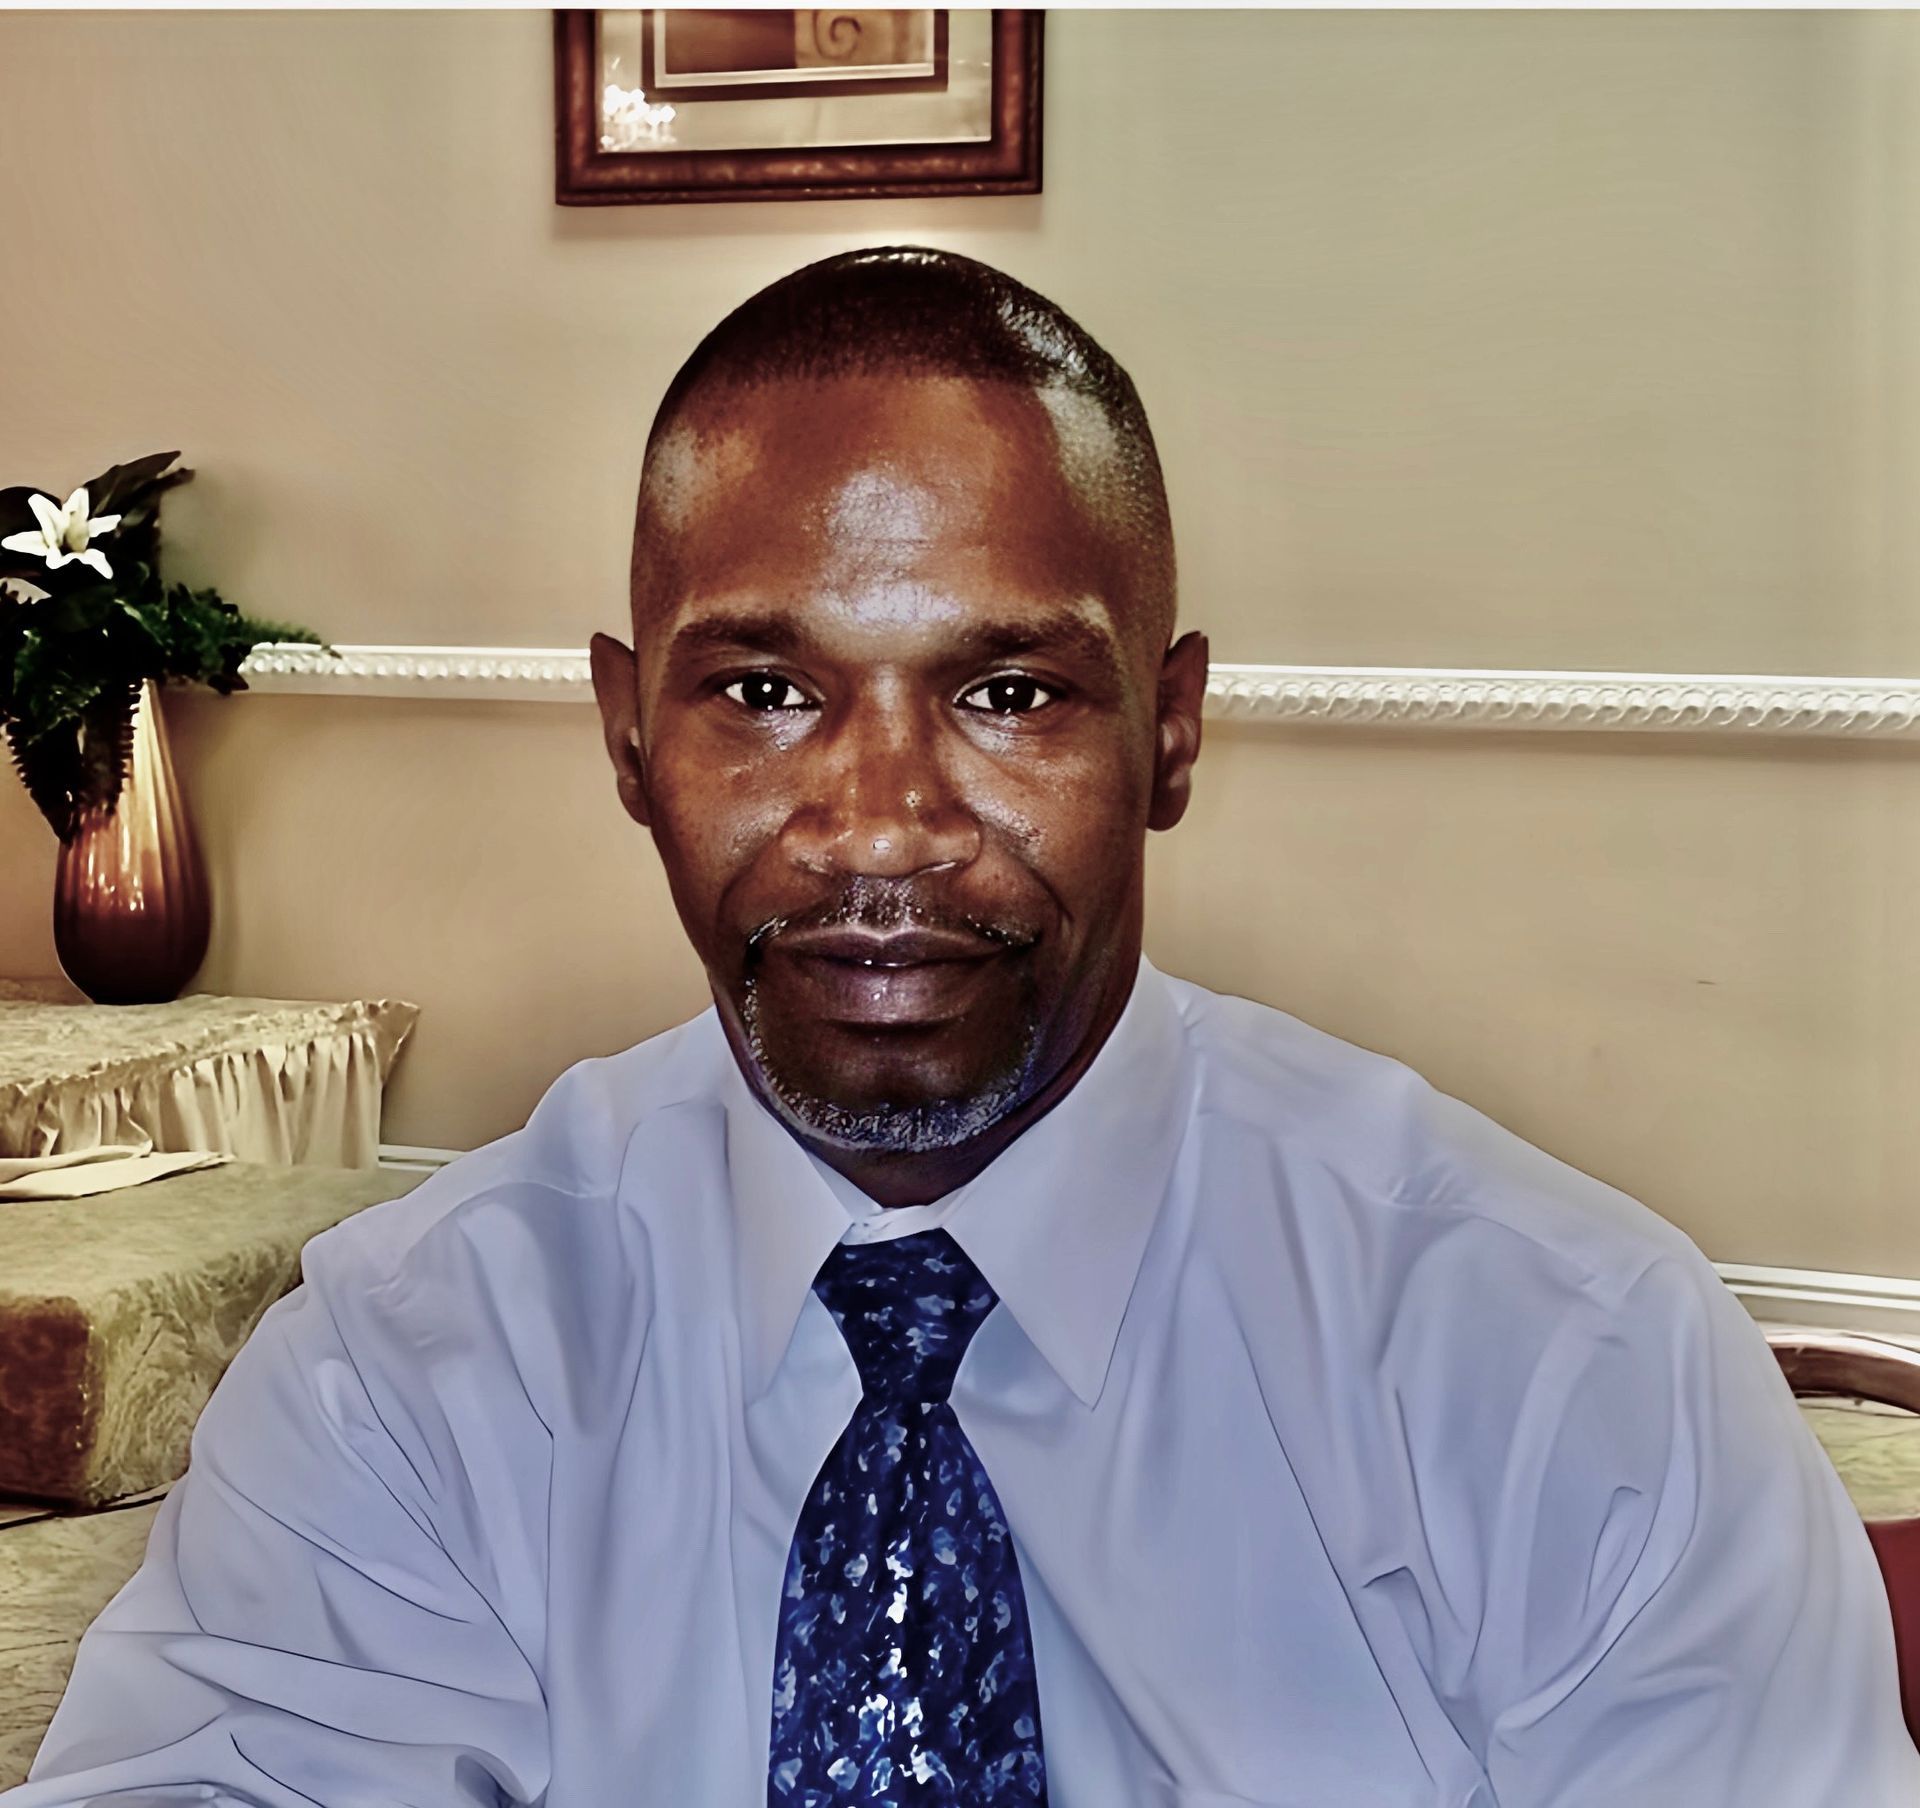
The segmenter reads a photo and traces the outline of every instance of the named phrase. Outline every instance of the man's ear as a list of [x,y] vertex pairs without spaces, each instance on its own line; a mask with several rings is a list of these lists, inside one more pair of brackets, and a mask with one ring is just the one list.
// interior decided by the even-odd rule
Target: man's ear
[[1202,716],[1208,673],[1208,642],[1203,634],[1191,631],[1174,643],[1164,656],[1158,687],[1157,736],[1154,779],[1147,826],[1156,830],[1172,829],[1183,817],[1190,801],[1191,773],[1201,744]]
[[635,655],[628,646],[607,634],[596,632],[590,640],[591,675],[602,721],[605,744],[616,775],[617,790],[628,814],[643,827],[651,823],[638,719],[638,698]]

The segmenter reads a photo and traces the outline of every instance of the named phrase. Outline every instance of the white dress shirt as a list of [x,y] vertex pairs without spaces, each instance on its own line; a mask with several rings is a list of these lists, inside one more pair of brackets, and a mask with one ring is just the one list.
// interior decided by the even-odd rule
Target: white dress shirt
[[1888,1602],[1863,1528],[1752,1324],[1687,1238],[1629,1199],[1532,1148],[1407,1070],[1274,1011],[1166,978],[1145,963],[1123,1019],[1077,1088],[971,1183],[932,1207],[881,1213],[814,1161],[746,1089],[713,1015],[560,1076],[525,1126],[310,1242],[303,1286],[270,1310],[214,1394],[139,1572],[93,1626],[32,1775],[3,1808],[204,1801],[286,1808],[542,1803],[548,1808],[762,1808],[782,1567],[802,1499],[860,1395],[855,1364],[810,1281],[836,1239],[944,1223],[1001,1297],[962,1360],[951,1401],[1005,1505],[1029,1607],[1051,1808],[1914,1808],[1920,1763],[1900,1720]]

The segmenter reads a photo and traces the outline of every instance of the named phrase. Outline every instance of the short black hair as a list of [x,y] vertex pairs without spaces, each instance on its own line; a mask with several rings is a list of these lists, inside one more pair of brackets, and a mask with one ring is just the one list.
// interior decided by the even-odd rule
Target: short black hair
[[803,267],[762,289],[733,310],[701,340],[671,381],[652,422],[640,492],[643,521],[654,452],[700,396],[778,382],[879,374],[950,377],[1030,387],[1043,399],[1090,403],[1106,427],[1096,450],[1071,443],[1052,409],[1064,469],[1097,519],[1128,537],[1140,549],[1134,592],[1171,634],[1176,581],[1171,521],[1157,448],[1136,388],[1122,366],[1058,305],[991,265],[948,251],[916,246],[891,246],[840,253]]

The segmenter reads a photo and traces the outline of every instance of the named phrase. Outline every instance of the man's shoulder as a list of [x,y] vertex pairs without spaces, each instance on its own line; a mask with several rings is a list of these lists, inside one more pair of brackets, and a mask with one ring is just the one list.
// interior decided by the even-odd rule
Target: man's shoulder
[[[671,1188],[672,1150],[692,1148],[692,1173],[711,1171],[692,1115],[676,1106],[712,1104],[711,1057],[725,1042],[709,1019],[699,1018],[623,1051],[574,1063],[553,1081],[521,1128],[449,1161],[405,1195],[365,1209],[306,1242],[300,1284],[268,1309],[223,1377],[195,1430],[193,1466],[217,1468],[257,1446],[262,1418],[292,1424],[309,1445],[325,1444],[318,1429],[377,1465],[389,1444],[400,1448],[406,1474],[422,1481],[423,1512],[451,1502],[448,1524],[470,1529],[467,1452],[479,1452],[494,1474],[501,1449],[514,1453],[513,1478],[493,1504],[535,1483],[553,1425],[619,1393],[605,1378],[644,1345],[652,1321],[654,1263],[644,1216],[628,1209],[630,1165],[651,1164]],[[654,1148],[643,1147],[649,1125],[658,1132]]]
[[533,1250],[577,1239],[584,1227],[610,1217],[636,1136],[672,1109],[712,1096],[715,1061],[724,1054],[724,1044],[710,1011],[619,1052],[575,1061],[550,1084],[521,1128],[458,1155],[401,1197],[362,1211],[308,1242],[302,1261],[309,1284],[351,1275],[354,1285],[389,1281],[430,1266],[444,1244],[455,1241],[488,1249],[523,1237]]
[[[1382,1475],[1407,1462],[1476,1524],[1491,1522],[1507,1449],[1544,1435],[1556,1415],[1580,1415],[1584,1453],[1560,1453],[1601,1487],[1622,1438],[1649,1428],[1644,1402],[1675,1398],[1685,1375],[1701,1412],[1705,1374],[1757,1404],[1743,1423],[1778,1420],[1777,1376],[1751,1321],[1689,1237],[1628,1194],[1543,1151],[1397,1062],[1260,1005],[1182,985],[1177,992],[1198,1069],[1199,1113],[1216,1127],[1209,1152],[1228,1196],[1201,1205],[1227,1224],[1221,1246],[1238,1286],[1259,1303],[1260,1345],[1276,1358],[1268,1404],[1278,1424],[1329,1412],[1342,1420],[1332,1442],[1354,1435],[1358,1399],[1380,1405],[1373,1455]],[[1290,1380],[1304,1371],[1345,1377],[1345,1386],[1302,1393]]]
[[1652,1264],[1706,1265],[1686,1234],[1631,1195],[1526,1140],[1478,1109],[1444,1092],[1400,1059],[1357,1045],[1267,1005],[1174,979],[1171,983],[1197,1064],[1200,1112],[1259,1147],[1274,1177],[1277,1206],[1315,1213],[1316,1227],[1359,1238],[1371,1248],[1435,1254],[1434,1269],[1449,1269],[1463,1256],[1483,1277],[1604,1298],[1622,1292]]

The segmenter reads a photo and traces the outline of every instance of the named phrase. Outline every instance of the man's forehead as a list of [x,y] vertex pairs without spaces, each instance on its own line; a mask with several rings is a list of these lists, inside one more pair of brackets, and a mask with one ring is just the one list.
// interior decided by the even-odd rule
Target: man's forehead
[[1106,595],[1114,578],[1116,550],[1062,466],[1100,456],[1097,434],[1077,412],[1056,410],[1029,386],[935,377],[768,384],[702,401],[661,433],[648,458],[635,572],[635,620],[675,613],[687,595],[821,579],[831,574],[938,560],[951,570],[966,564],[1012,588],[1062,598]]
[[827,534],[841,540],[883,545],[891,543],[920,544],[935,532],[942,500],[935,488],[912,470],[860,467],[847,472],[829,487],[823,523]]
[[760,463],[759,438],[749,427],[710,425],[684,418],[673,423],[648,453],[641,498],[656,524],[670,532],[684,532],[715,491],[736,486],[750,479]]
[[828,527],[890,533],[925,522],[935,500],[948,509],[970,502],[981,509],[1053,489],[1067,503],[1065,426],[1073,435],[1076,464],[1092,453],[1091,438],[1077,413],[1062,413],[1025,386],[937,376],[895,375],[754,384],[699,398],[663,433],[650,454],[643,483],[649,508],[667,531],[693,530],[707,514],[726,515],[742,506],[784,511],[812,505]]

